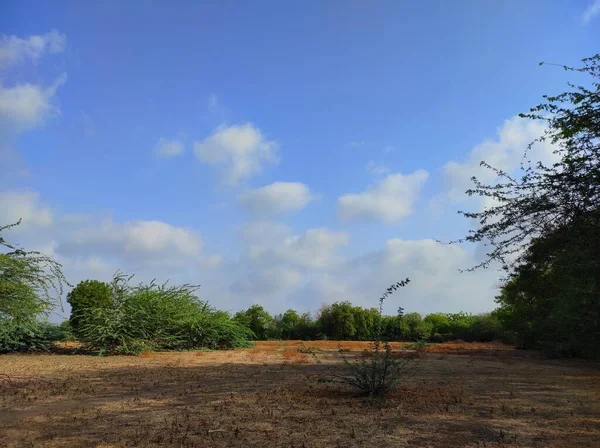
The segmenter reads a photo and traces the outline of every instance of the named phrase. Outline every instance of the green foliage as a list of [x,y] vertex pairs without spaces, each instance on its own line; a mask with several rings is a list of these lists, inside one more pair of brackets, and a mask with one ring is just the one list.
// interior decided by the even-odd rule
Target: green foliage
[[50,258],[38,252],[28,252],[7,242],[2,233],[18,225],[20,221],[14,224],[0,227],[0,249],[4,250],[0,255],[0,352],[41,350],[46,349],[52,341],[49,324],[40,320],[52,307],[58,303],[64,284],[68,284],[62,274],[61,265]]
[[188,285],[178,286],[158,285],[154,283],[147,285],[129,286],[129,279],[121,274],[116,274],[110,286],[111,294],[111,306],[91,307],[84,307],[79,317],[79,338],[90,349],[100,354],[133,354],[145,350],[178,350],[208,348],[213,349],[231,348],[248,346],[249,330],[238,322],[231,319],[228,313],[216,311],[205,302],[199,301],[194,294],[198,288]]
[[384,398],[388,393],[392,391],[405,374],[409,367],[409,360],[395,356],[390,345],[375,339],[371,350],[361,357],[348,360],[345,356],[343,352],[341,352],[345,368],[343,373],[332,372],[329,377],[321,377],[319,382],[337,382],[348,385],[356,389],[360,395],[365,395],[371,397]]
[[407,313],[401,318],[400,325],[403,337],[402,340],[416,341],[428,339],[431,333],[431,327],[428,323],[424,321],[419,313],[414,312],[412,313]]
[[[486,260],[472,268],[487,267],[494,261],[499,262],[507,273],[506,282],[497,300],[501,308],[494,315],[524,347],[543,347],[553,353],[594,357],[600,355],[600,83],[600,54],[582,61],[582,68],[563,68],[591,78],[587,86],[569,84],[570,90],[554,96],[544,96],[545,102],[533,108],[522,117],[544,122],[546,129],[544,134],[529,145],[525,155],[521,177],[514,177],[483,162],[500,180],[488,186],[474,178],[474,187],[466,193],[487,199],[492,205],[480,212],[462,212],[470,221],[479,223],[479,228],[471,231],[464,241],[483,243],[489,248]],[[554,144],[556,162],[549,166],[527,160],[530,148],[541,141]]]
[[49,323],[43,320],[32,319],[28,321],[0,321],[0,353],[48,351],[52,348],[53,342],[65,340],[66,335],[61,326]]
[[77,284],[73,290],[68,293],[67,300],[71,307],[71,316],[70,320],[73,333],[77,336],[79,335],[80,321],[81,317],[84,313],[89,312],[88,308],[108,308],[112,303],[112,292],[110,286],[106,283],[95,280],[86,280]]
[[340,340],[351,340],[355,338],[356,333],[355,310],[351,303],[347,302],[337,302],[330,305],[321,307],[319,311],[317,321],[321,331],[331,339]]
[[255,339],[260,340],[265,340],[275,338],[275,322],[272,316],[260,305],[253,305],[247,310],[238,312],[234,317],[235,320],[252,331]]

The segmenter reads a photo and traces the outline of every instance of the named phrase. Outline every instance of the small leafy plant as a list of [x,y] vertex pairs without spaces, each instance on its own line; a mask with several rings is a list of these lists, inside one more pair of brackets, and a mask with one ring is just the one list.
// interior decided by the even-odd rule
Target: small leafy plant
[[[359,395],[372,397],[383,398],[395,387],[409,367],[409,359],[400,357],[395,355],[389,342],[383,341],[381,336],[382,332],[381,324],[379,324],[375,337],[372,342],[371,350],[366,350],[361,357],[349,360],[341,349],[339,353],[343,360],[345,370],[341,373],[333,369],[328,376],[319,378],[320,382],[344,384],[358,390]],[[379,314],[382,315],[383,303],[387,297],[400,288],[406,286],[411,280],[407,279],[390,286],[379,300]]]

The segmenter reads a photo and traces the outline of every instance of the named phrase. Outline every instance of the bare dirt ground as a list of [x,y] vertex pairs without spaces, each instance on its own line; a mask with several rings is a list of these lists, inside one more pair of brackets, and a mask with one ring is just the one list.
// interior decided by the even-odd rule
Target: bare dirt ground
[[[145,353],[137,357],[97,357],[81,355],[0,355],[0,447],[352,447],[600,447],[600,364],[578,360],[546,360],[535,354],[493,344],[435,344],[414,362],[410,374],[385,404],[355,397],[350,391],[318,383],[315,378],[333,368],[342,368],[335,355],[338,343],[333,341],[304,343],[320,349],[321,365],[310,355],[298,350],[300,342],[261,342],[253,349],[217,352]],[[355,342],[341,344],[348,351],[359,354],[368,344]]]

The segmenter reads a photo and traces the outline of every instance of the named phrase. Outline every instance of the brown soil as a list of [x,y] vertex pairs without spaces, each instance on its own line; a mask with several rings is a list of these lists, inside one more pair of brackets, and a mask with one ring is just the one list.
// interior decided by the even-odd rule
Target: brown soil
[[[384,403],[353,396],[352,391],[317,382],[317,376],[342,366],[335,351],[340,343],[333,341],[299,343],[294,341],[260,343],[253,349],[216,352],[144,353],[137,357],[98,357],[79,355],[0,355],[0,447],[271,447],[478,447],[600,447],[600,364],[578,360],[546,360],[534,353],[514,350],[498,344],[447,343],[428,346],[399,387]],[[341,342],[349,357],[369,347],[361,342]],[[399,351],[404,344],[394,344]],[[319,365],[312,353],[322,361]]]

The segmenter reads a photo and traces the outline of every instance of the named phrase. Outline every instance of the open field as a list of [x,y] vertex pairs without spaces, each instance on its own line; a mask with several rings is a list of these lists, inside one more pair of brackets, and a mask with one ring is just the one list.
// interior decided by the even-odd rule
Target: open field
[[[337,387],[316,383],[316,376],[338,366],[333,355],[339,344],[333,341],[308,342],[304,345],[318,348],[322,364],[315,363],[311,355],[298,350],[300,342],[262,342],[252,349],[216,352],[144,353],[137,357],[97,357],[81,355],[0,355],[0,447],[156,447],[160,446],[193,447],[312,447],[397,446],[432,447],[600,447],[600,364],[578,360],[546,360],[531,352],[516,351],[502,345],[451,343],[432,345],[415,363],[410,375],[385,404],[369,402]],[[344,349],[359,352],[368,346],[361,342],[342,342]]]

